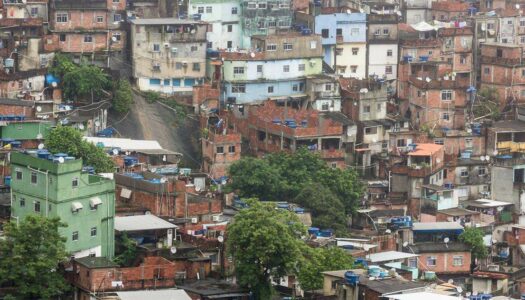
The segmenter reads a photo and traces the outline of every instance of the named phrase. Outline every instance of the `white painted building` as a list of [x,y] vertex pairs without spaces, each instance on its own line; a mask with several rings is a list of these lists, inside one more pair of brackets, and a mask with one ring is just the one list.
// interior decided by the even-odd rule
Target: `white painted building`
[[387,80],[392,80],[397,78],[398,50],[397,44],[369,44],[369,56],[368,75],[376,75],[380,77],[386,77]]

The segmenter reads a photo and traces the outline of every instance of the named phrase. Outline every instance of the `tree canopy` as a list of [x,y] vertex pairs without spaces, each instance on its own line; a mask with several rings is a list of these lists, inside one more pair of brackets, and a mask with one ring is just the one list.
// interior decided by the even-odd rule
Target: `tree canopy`
[[305,291],[311,291],[323,288],[323,279],[322,272],[329,271],[347,269],[351,269],[353,265],[353,258],[342,249],[337,247],[315,248],[311,248],[306,246],[303,252],[304,257],[300,265],[297,275],[301,288]]
[[59,125],[50,132],[45,144],[48,150],[52,153],[66,153],[75,157],[83,159],[83,164],[94,167],[96,172],[102,173],[113,172],[114,170],[114,164],[110,157],[105,152],[102,148],[99,148],[93,144],[86,141],[82,138],[82,135],[79,131],[72,127],[64,126]]
[[459,236],[459,240],[465,243],[471,247],[471,253],[473,258],[482,259],[488,257],[488,252],[483,240],[484,234],[482,230],[478,228],[472,227],[467,227],[463,233]]
[[68,55],[60,54],[56,54],[52,67],[50,69],[50,73],[60,78],[65,100],[84,100],[94,98],[100,98],[103,94],[103,90],[111,90],[111,81],[108,75],[99,67],[82,62],[80,64],[76,64]]
[[130,109],[133,102],[133,96],[132,89],[131,85],[129,81],[124,79],[119,79],[115,85],[115,91],[113,99],[113,106],[114,110],[120,113],[127,113]]
[[59,235],[58,228],[67,226],[60,222],[58,218],[51,219],[36,215],[30,215],[20,221],[18,227],[15,222],[7,223],[4,228],[5,239],[0,239],[0,285],[5,284],[14,287],[13,291],[15,299],[50,299],[64,293],[68,288],[68,284],[57,269],[59,263],[67,260],[67,254],[65,250],[65,239]]
[[[316,153],[305,148],[301,148],[292,154],[282,152],[268,155],[261,159],[255,158],[243,158],[230,166],[229,173],[232,180],[230,188],[237,191],[241,197],[254,197],[261,200],[282,201],[295,201],[300,193],[306,188],[313,185],[321,186],[330,191],[333,195],[343,206],[346,214],[354,212],[358,202],[363,193],[364,189],[356,172],[349,169],[343,170],[329,167],[323,159]],[[307,200],[303,196],[301,200]]]
[[242,210],[236,215],[233,222],[228,227],[227,249],[232,255],[239,284],[243,287],[249,288],[257,299],[270,299],[272,293],[271,278],[278,278],[295,271],[302,257],[302,248],[304,244],[299,238],[307,233],[305,228],[299,221],[295,215],[289,211],[276,209],[274,205],[253,200],[247,200],[249,207]]

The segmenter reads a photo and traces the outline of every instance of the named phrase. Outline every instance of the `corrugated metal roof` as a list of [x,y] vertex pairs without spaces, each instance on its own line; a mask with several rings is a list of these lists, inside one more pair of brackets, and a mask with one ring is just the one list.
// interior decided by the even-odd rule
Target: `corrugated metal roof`
[[184,290],[178,289],[168,289],[166,290],[151,290],[131,291],[127,291],[123,292],[119,291],[116,293],[121,300],[135,300],[152,299],[175,300],[191,300],[191,298]]
[[428,300],[455,300],[462,299],[459,297],[449,296],[441,294],[428,292],[415,292],[417,293],[412,293],[393,295],[389,295],[388,298],[398,300],[419,300],[423,299]]
[[152,215],[138,215],[134,216],[115,217],[115,230],[122,232],[133,231],[159,230],[163,229],[178,228],[178,226],[164,220],[156,216]]
[[369,260],[373,263],[390,262],[388,261],[400,260],[408,258],[418,257],[420,255],[409,253],[394,251],[388,251],[384,252],[369,254],[368,259]]
[[205,24],[204,22],[185,19],[167,18],[154,18],[152,19],[137,19],[131,20],[129,21],[133,24],[140,25],[177,25],[182,24],[180,25],[187,24]]
[[451,222],[437,222],[423,223],[417,222],[419,223],[413,223],[413,231],[424,230],[452,230],[463,229],[463,225],[462,227],[459,223]]
[[104,148],[119,148],[124,151],[128,150],[132,151],[147,150],[161,150],[162,148],[158,142],[154,140],[135,140],[124,138],[114,138],[92,137],[84,137],[85,140],[96,145],[96,144],[101,143],[104,145]]

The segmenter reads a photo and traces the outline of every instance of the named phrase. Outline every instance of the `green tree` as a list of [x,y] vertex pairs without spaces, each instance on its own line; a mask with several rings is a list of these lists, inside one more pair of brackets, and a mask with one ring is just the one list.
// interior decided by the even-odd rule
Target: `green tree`
[[244,158],[232,164],[229,170],[229,174],[232,180],[231,189],[238,190],[241,197],[253,197],[262,200],[287,201],[293,202],[302,190],[311,185],[317,183],[331,191],[344,207],[344,212],[351,215],[354,211],[363,192],[364,188],[357,173],[350,169],[341,170],[329,167],[319,154],[304,148],[300,148],[292,154],[282,152],[268,155],[261,159],[255,158]]
[[346,226],[347,218],[345,212],[345,208],[338,197],[330,190],[324,186],[318,183],[314,183],[305,187],[294,200],[294,202],[309,210],[312,216],[312,225],[316,227],[334,229],[337,233],[346,231]]
[[116,263],[122,266],[131,266],[136,258],[137,257],[137,253],[136,242],[128,237],[126,232],[120,237],[119,242],[121,249],[121,253],[116,256],[114,260],[115,262]]
[[83,159],[83,164],[94,167],[96,172],[102,173],[113,172],[114,170],[114,164],[110,157],[106,154],[104,150],[95,146],[95,145],[84,140],[81,133],[73,127],[63,126],[60,125],[51,131],[45,143],[48,150],[52,153],[66,153],[75,157]]
[[464,231],[459,237],[460,241],[465,243],[471,247],[471,253],[473,258],[482,259],[488,257],[488,252],[483,240],[484,234],[482,230],[478,228],[472,227],[467,227]]
[[480,90],[476,97],[477,101],[474,103],[473,110],[474,116],[477,118],[491,118],[495,120],[500,119],[501,115],[500,107],[498,97],[498,93],[496,89],[491,87],[487,87],[489,88],[484,88]]
[[77,69],[79,67],[73,61],[70,56],[60,53],[56,53],[54,58],[53,63],[49,70],[49,73],[61,79],[65,76],[64,75]]
[[51,219],[36,215],[30,215],[20,221],[19,226],[14,222],[9,223],[4,227],[5,239],[0,239],[0,284],[14,285],[14,298],[19,299],[48,299],[59,296],[68,290],[68,285],[61,274],[57,272],[58,264],[67,260],[67,254],[65,250],[65,238],[61,237],[58,231],[59,227],[67,227],[56,218]]
[[117,112],[122,113],[127,113],[130,109],[133,102],[133,96],[132,89],[131,85],[129,81],[124,79],[120,79],[122,80],[117,81],[114,95],[113,100],[113,107]]
[[271,278],[279,278],[291,272],[295,272],[302,256],[301,250],[304,244],[299,238],[307,233],[305,228],[293,213],[286,210],[275,209],[274,205],[253,200],[247,200],[249,207],[242,210],[235,216],[234,220],[228,227],[227,248],[232,255],[239,284],[243,287],[250,288],[256,299],[270,299],[273,291],[271,284]]
[[304,258],[301,263],[297,274],[298,280],[301,287],[304,291],[312,291],[320,289],[323,287],[323,279],[322,272],[329,271],[347,269],[351,269],[353,265],[353,258],[341,248],[335,247],[311,248],[305,245],[304,254]]

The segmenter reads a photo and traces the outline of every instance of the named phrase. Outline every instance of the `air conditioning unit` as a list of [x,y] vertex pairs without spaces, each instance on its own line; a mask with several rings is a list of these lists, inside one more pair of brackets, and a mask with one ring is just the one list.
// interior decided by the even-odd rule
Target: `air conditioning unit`
[[216,215],[212,216],[212,221],[216,222],[220,221],[220,215]]
[[317,63],[314,61],[310,61],[310,65],[313,66]]
[[488,270],[488,271],[499,272],[499,265],[489,265],[487,266]]
[[170,44],[168,43],[164,43],[164,47],[167,48],[171,47],[170,46]]
[[198,218],[194,217],[195,218],[191,218],[191,223],[193,224],[197,224],[198,222]]
[[185,61],[182,62],[183,67],[187,67],[188,63]]
[[171,48],[171,53],[177,54],[176,53],[178,52],[178,48],[174,47]]

